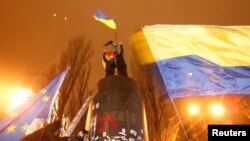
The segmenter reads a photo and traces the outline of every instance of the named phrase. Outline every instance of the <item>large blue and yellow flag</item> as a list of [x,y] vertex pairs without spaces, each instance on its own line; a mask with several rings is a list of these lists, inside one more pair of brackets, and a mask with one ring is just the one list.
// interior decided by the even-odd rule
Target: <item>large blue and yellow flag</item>
[[217,26],[181,25],[154,25],[152,26],[145,26],[141,32],[135,33],[132,37],[132,41],[134,48],[144,63],[149,65],[150,64],[156,63],[157,65],[167,93],[174,98],[190,96],[212,95],[233,94],[250,94],[250,26]]
[[93,17],[94,17],[95,20],[99,21],[107,26],[112,29],[116,29],[116,23],[114,18],[106,17],[108,16],[104,15],[102,11],[98,9],[97,11],[96,9],[96,11]]
[[14,110],[8,115],[3,119],[0,122],[0,140],[3,141],[17,141],[24,135],[38,129],[42,127],[42,124],[50,119],[51,112],[53,104],[55,100],[55,98],[64,79],[68,69],[59,74],[50,84],[49,84],[40,92],[30,100],[24,104],[20,107]]

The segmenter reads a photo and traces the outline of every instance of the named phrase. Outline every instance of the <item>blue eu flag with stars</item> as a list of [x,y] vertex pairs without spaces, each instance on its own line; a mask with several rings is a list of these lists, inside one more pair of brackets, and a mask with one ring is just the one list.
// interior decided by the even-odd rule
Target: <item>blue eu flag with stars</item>
[[49,118],[50,118],[51,112],[56,96],[58,93],[60,87],[64,79],[68,69],[59,74],[55,79],[36,95],[34,97],[18,108],[14,110],[3,119],[0,122],[0,141],[18,141],[21,137],[30,132],[34,131],[34,128],[39,127],[39,125],[33,126],[35,125],[34,123],[38,121],[48,122]]

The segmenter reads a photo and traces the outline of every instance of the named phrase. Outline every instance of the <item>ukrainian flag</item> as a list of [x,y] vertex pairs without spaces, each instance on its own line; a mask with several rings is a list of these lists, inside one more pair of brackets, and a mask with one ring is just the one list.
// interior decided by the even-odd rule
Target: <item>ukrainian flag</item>
[[102,11],[100,10],[96,10],[96,11],[93,17],[94,17],[95,20],[99,21],[107,26],[112,29],[116,29],[116,24],[114,18],[110,18],[104,15]]
[[211,95],[234,94],[250,94],[250,26],[223,26],[201,25],[155,25],[151,26],[145,26],[141,31],[134,34],[131,39],[133,46],[133,48],[143,62],[148,65],[156,63],[167,92],[171,97],[175,98],[188,96]]

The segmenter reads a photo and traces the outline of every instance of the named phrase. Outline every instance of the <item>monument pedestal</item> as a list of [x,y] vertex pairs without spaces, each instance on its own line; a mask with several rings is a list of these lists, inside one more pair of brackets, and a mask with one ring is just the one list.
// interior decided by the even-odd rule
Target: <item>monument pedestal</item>
[[88,118],[87,123],[88,127],[86,128],[90,130],[90,137],[91,141],[94,140],[104,141],[105,140],[109,141],[126,140],[144,140],[144,117],[142,103],[139,97],[138,92],[139,94],[138,88],[136,82],[132,79],[128,77],[124,76],[110,76],[103,79],[98,82],[97,87],[98,92],[97,94],[91,103],[88,110]]

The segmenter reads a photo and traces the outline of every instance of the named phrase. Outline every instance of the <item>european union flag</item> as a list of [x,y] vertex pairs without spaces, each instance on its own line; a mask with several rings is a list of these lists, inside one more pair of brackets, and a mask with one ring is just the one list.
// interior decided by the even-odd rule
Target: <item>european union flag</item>
[[114,18],[107,17],[106,14],[105,16],[101,10],[96,10],[96,11],[93,17],[96,18],[94,19],[103,23],[112,29],[116,29],[116,24]]
[[64,79],[68,69],[59,74],[50,84],[49,83],[46,87],[30,100],[24,104],[20,107],[14,110],[2,120],[0,122],[0,141],[17,141],[24,135],[31,132],[43,127],[43,125],[47,119],[49,123],[49,120],[54,101],[61,85]]

